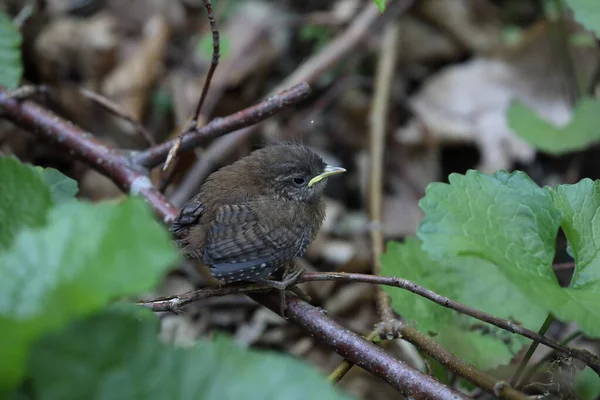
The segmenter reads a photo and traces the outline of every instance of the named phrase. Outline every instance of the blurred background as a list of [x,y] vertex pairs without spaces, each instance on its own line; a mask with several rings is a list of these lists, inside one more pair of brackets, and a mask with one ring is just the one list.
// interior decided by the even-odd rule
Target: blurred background
[[[373,163],[383,162],[382,227],[386,241],[415,235],[422,214],[417,204],[429,182],[446,181],[450,173],[477,169],[489,174],[499,169],[524,171],[540,185],[577,182],[584,177],[600,178],[599,148],[593,146],[559,155],[540,151],[513,131],[507,112],[512,101],[519,100],[544,119],[558,125],[569,122],[576,99],[584,94],[594,96],[600,75],[598,41],[575,22],[560,1],[528,0],[395,0],[382,16],[368,0],[317,1],[272,1],[214,0],[213,6],[220,33],[220,59],[200,118],[204,122],[231,114],[295,83],[299,72],[314,90],[309,100],[276,115],[252,130],[231,134],[183,155],[167,175],[155,168],[151,178],[178,207],[195,193],[209,173],[263,145],[280,140],[301,141],[322,155],[329,164],[345,167],[349,172],[330,180],[327,191],[328,214],[325,225],[300,265],[309,270],[371,273],[372,267],[369,214],[369,185]],[[49,86],[44,104],[117,148],[140,149],[148,147],[148,139],[136,132],[132,125],[93,102],[82,88],[101,94],[119,105],[119,109],[144,125],[155,143],[175,137],[193,113],[212,58],[212,36],[202,0],[0,0],[0,6],[22,25],[25,82]],[[302,334],[299,329],[242,295],[207,299],[187,306],[185,315],[161,315],[164,338],[184,345],[218,330],[229,333],[241,344],[285,352],[304,359],[327,373],[341,361],[339,356]],[[112,182],[50,144],[37,141],[0,119],[0,151],[37,165],[54,167],[80,182],[79,196],[95,200],[119,198],[122,193]],[[316,304],[349,329],[366,335],[377,321],[375,285],[322,282],[304,285]],[[355,367],[339,385],[364,399],[397,399],[397,393],[387,384]],[[372,117],[377,79],[388,83],[382,160],[373,160],[370,151],[375,122]],[[206,275],[192,265],[170,275],[159,292],[147,297],[185,292],[206,284]],[[380,76],[378,67],[383,53],[394,53],[393,75]],[[411,360],[411,349],[395,342],[386,346],[398,357]],[[396,36],[386,48],[384,38],[392,25]],[[556,262],[566,261],[565,244],[561,243]]]

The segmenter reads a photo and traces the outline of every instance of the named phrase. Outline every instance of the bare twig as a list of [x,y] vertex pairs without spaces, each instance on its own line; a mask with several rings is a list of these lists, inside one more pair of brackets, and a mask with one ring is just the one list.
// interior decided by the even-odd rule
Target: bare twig
[[[278,112],[285,108],[293,105],[307,98],[310,93],[310,87],[304,82],[297,85],[272,96],[257,104],[226,117],[214,119],[206,125],[185,136],[180,147],[180,151],[187,151],[195,148],[209,140],[263,121]],[[176,139],[174,139],[143,151],[134,153],[132,157],[135,164],[148,168],[154,167],[163,162]]]
[[[386,26],[382,40],[370,118],[370,164],[369,197],[370,233],[372,245],[372,262],[374,275],[381,275],[381,266],[380,257],[384,250],[384,236],[381,228],[382,218],[383,168],[384,162],[384,145],[386,137],[390,95],[393,82],[399,44],[399,35],[400,31],[398,22],[394,21]],[[392,337],[397,334],[390,323],[394,318],[394,314],[389,296],[384,292],[382,288],[378,286],[377,299],[377,307],[383,325],[391,329],[384,329],[388,332],[381,332],[386,336]]]
[[168,296],[155,299],[148,301],[138,301],[136,304],[143,306],[157,312],[171,312],[176,314],[180,312],[182,307],[186,305],[206,298],[217,297],[234,294],[248,293],[266,291],[271,291],[273,287],[257,284],[250,285],[229,285],[224,287],[212,288],[206,288],[189,292],[185,294],[176,296]]
[[[298,279],[298,283],[321,281],[336,281],[359,282],[396,287],[404,289],[430,300],[442,306],[491,324],[508,331],[528,338],[583,362],[600,375],[600,358],[586,350],[570,348],[540,334],[525,328],[514,322],[502,319],[449,299],[410,281],[398,277],[378,276],[365,274],[328,272],[306,272]],[[177,302],[181,306],[190,303],[198,295],[193,291],[184,294],[165,298],[161,300],[178,298]],[[223,295],[229,293],[214,291],[214,295]],[[151,302],[146,302],[145,306],[154,309]],[[157,311],[166,311],[161,308]]]
[[[551,351],[544,356],[531,367],[529,369],[521,381],[517,386],[521,387],[528,382],[530,382],[534,374],[540,369],[542,365],[548,362],[557,355],[558,351]],[[575,331],[563,339],[560,343],[564,345],[568,345],[572,341],[582,336],[582,331]]]
[[166,171],[170,164],[173,158],[175,158],[182,144],[183,137],[188,134],[198,129],[198,122],[203,104],[206,98],[212,77],[218,65],[220,48],[219,47],[219,33],[215,17],[210,0],[202,0],[206,9],[213,37],[213,50],[212,61],[203,86],[200,98],[198,102],[193,116],[189,124],[177,137],[168,153],[163,169],[163,171]]
[[397,287],[407,290],[420,296],[428,299],[442,306],[491,324],[508,331],[525,337],[545,345],[568,356],[575,358],[583,362],[596,372],[600,377],[600,357],[597,356],[586,350],[569,348],[553,340],[521,326],[514,322],[505,320],[475,309],[447,298],[414,283],[405,279],[394,277],[384,277],[364,274],[344,273],[322,272],[305,272],[299,282],[320,281],[327,281],[331,280],[340,281],[353,281]]
[[432,340],[411,326],[405,325],[401,328],[402,338],[413,344],[422,351],[431,356],[450,370],[465,378],[488,392],[494,394],[500,398],[514,400],[526,400],[528,397],[506,384],[483,372],[478,370],[471,365],[461,360]]
[[[539,344],[539,341],[533,341],[530,345],[525,355],[519,364],[517,369],[511,378],[510,383],[511,385],[516,387],[519,380],[529,361],[533,355]],[[554,321],[554,317],[549,313],[542,326],[538,332],[541,336],[545,335],[552,322]]]
[[316,54],[308,59],[299,67],[274,90],[277,91],[301,81],[312,82],[350,53],[368,34],[371,27],[378,26],[384,21],[406,10],[413,4],[414,0],[394,0],[389,2],[385,13],[381,14],[372,2],[368,2],[364,8],[346,30],[339,34]]
[[[287,296],[286,303],[287,303],[286,316],[291,320],[294,315],[294,320],[300,328],[326,345],[351,362],[368,371],[386,371],[378,375],[393,386],[402,394],[413,399],[467,399],[468,397],[446,386],[442,385],[435,379],[395,359],[379,347],[341,326],[329,318],[323,318],[323,312],[296,297]],[[254,294],[250,296],[260,303],[267,306],[275,312],[279,312],[279,299],[275,296],[268,296],[264,294]]]
[[121,107],[109,99],[99,94],[85,88],[81,88],[80,93],[106,110],[114,115],[127,121],[133,126],[137,134],[141,136],[150,146],[157,145],[151,134],[146,130],[144,126],[121,109]]
[[[330,382],[335,383],[339,382],[350,370],[354,365],[354,364],[349,361],[345,359],[329,374],[328,378]],[[375,343],[376,340],[379,340],[379,330],[375,329],[365,338],[367,341]]]
[[123,152],[110,148],[96,138],[91,134],[31,101],[17,101],[7,96],[5,91],[0,90],[0,114],[35,136],[54,142],[68,150],[71,155],[89,165],[111,179],[116,184],[126,193],[142,196],[146,201],[162,219],[166,223],[170,223],[178,211],[159,192],[154,189],[151,182],[143,169],[131,163]]

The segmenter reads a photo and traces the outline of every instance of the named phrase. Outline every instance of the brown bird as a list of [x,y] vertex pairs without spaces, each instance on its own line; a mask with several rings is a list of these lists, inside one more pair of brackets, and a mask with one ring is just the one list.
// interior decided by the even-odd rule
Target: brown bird
[[266,283],[282,291],[299,275],[277,282],[266,277],[303,255],[321,227],[325,216],[325,205],[322,196],[328,176],[346,171],[345,169],[326,165],[322,158],[303,145],[291,144],[280,144],[266,147],[256,151],[232,164],[222,168],[209,176],[197,195],[184,205],[171,227],[179,246],[188,257],[199,259],[208,267],[215,278],[226,283],[245,281]]

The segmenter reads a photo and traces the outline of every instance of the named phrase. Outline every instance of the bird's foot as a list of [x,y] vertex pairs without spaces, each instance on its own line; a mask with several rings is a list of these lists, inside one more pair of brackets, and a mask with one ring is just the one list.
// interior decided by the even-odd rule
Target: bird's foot
[[295,286],[294,286],[299,280],[304,271],[301,269],[295,269],[289,268],[286,272],[283,278],[279,281],[263,278],[255,282],[265,284],[279,291],[280,295],[280,304],[281,316],[285,318],[285,311],[287,308],[286,296],[285,291],[289,290],[305,301],[310,302],[310,297],[301,289]]
[[392,340],[398,338],[402,337],[401,330],[405,324],[399,319],[391,318],[393,319],[388,319],[381,322],[377,324],[376,328],[379,336],[382,339]]

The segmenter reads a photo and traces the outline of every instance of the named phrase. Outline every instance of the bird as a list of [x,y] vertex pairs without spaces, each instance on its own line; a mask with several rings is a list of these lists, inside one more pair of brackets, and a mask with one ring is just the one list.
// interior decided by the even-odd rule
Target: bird
[[331,166],[325,163],[321,157],[304,145],[296,143],[281,143],[266,146],[212,173],[203,184],[198,193],[184,205],[170,227],[178,246],[188,258],[201,260],[214,278],[226,284],[236,282],[248,282],[263,283],[282,291],[296,279],[299,273],[278,281],[268,278],[282,268],[288,268],[293,260],[304,255],[309,245],[315,238],[324,221],[326,209],[323,194],[328,177],[345,172],[344,168]]

